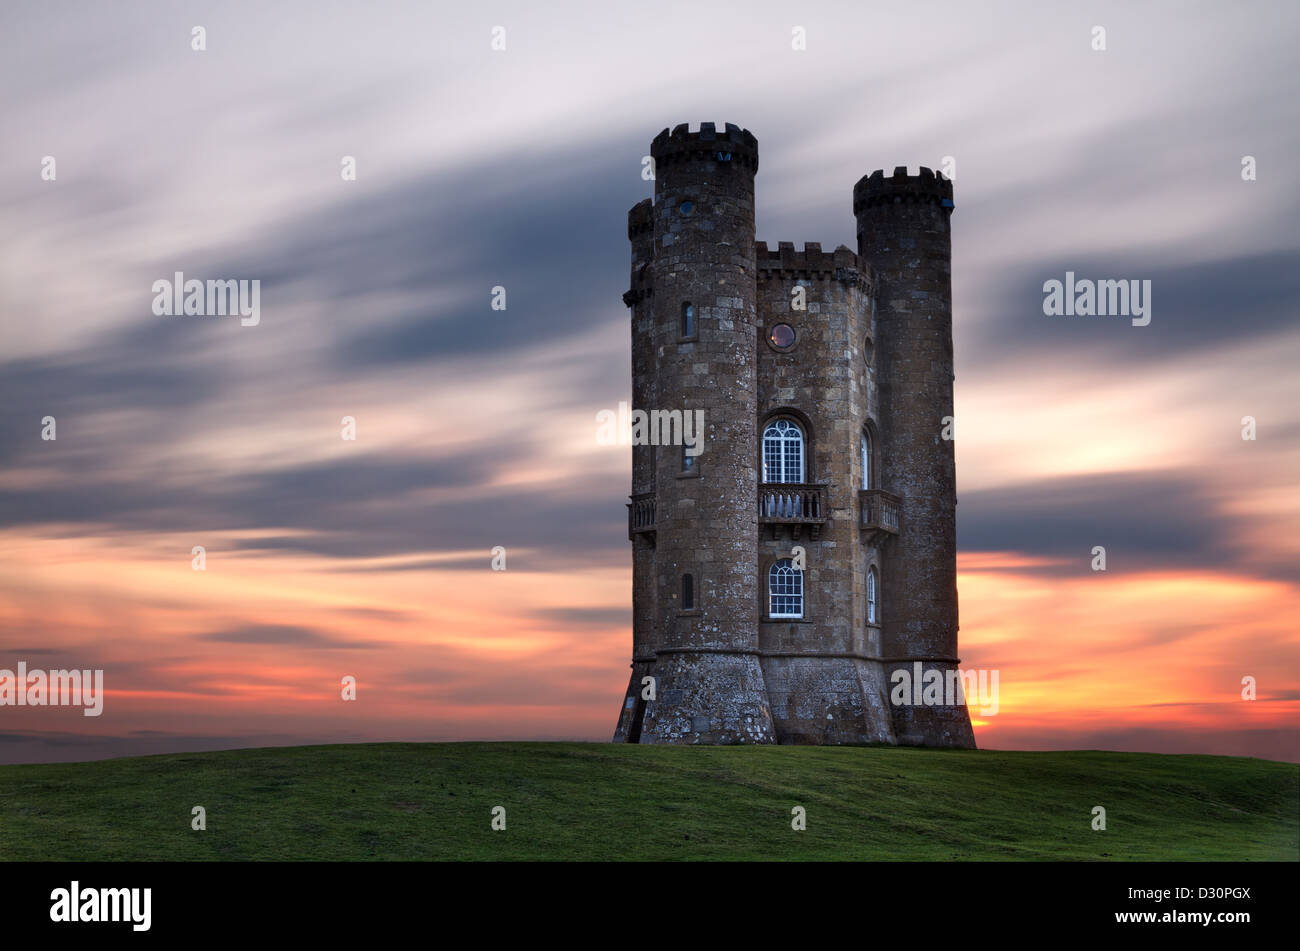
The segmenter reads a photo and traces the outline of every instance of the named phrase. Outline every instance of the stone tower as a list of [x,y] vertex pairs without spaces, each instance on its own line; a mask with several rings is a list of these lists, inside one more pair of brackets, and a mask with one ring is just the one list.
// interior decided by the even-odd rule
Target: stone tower
[[[614,740],[650,743],[902,743],[973,747],[966,705],[891,703],[893,674],[957,670],[953,446],[940,432],[952,409],[950,246],[951,183],[929,171],[867,176],[853,190],[859,251],[754,242],[754,179],[758,166],[757,142],[749,131],[705,123],[694,133],[682,124],[654,139],[655,199],[642,201],[629,212],[632,328],[633,472],[628,534],[633,545],[633,669]],[[701,453],[691,448],[690,427],[673,430],[676,420],[702,422]]]

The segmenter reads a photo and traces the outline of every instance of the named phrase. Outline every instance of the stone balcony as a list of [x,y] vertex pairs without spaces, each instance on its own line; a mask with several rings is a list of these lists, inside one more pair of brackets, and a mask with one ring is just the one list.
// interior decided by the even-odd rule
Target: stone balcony
[[[761,526],[770,526],[771,536],[776,538],[780,526],[789,526],[793,538],[800,538],[805,527],[813,539],[819,538],[821,528],[829,519],[827,484],[768,483],[759,485],[758,498],[758,520]],[[628,537],[631,541],[636,535],[645,534],[653,545],[657,533],[656,498],[655,493],[644,493],[631,496],[628,504]]]
[[653,544],[656,533],[656,501],[654,493],[644,493],[630,496],[631,501],[627,504],[628,510],[628,537],[631,541],[637,534],[648,533],[648,538]]
[[901,499],[897,496],[879,489],[859,489],[860,513],[860,528],[868,541],[877,541],[885,536],[898,536],[901,516]]
[[775,539],[780,526],[789,526],[793,538],[799,538],[804,527],[808,528],[813,539],[819,536],[821,526],[828,521],[829,513],[826,484],[782,483],[764,483],[759,485],[758,498],[758,514],[760,526],[765,525],[770,526],[771,535]]

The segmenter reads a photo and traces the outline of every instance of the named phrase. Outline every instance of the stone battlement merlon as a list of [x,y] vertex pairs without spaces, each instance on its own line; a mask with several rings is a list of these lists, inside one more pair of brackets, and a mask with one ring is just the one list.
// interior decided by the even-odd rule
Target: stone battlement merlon
[[793,242],[779,242],[777,249],[770,249],[767,242],[755,242],[757,275],[760,280],[787,277],[810,280],[837,280],[867,288],[871,285],[870,269],[864,260],[847,246],[841,245],[832,252],[824,252],[819,242],[807,242],[803,250],[796,250]]
[[[711,159],[745,167],[755,174],[758,169],[758,147],[756,138],[746,129],[727,123],[722,133],[717,132],[714,122],[702,122],[698,132],[690,132],[688,124],[683,123],[670,130],[666,127],[653,140],[650,152],[657,167],[686,161]],[[719,159],[719,155],[725,155],[726,159]]]
[[952,182],[943,175],[921,165],[918,175],[909,175],[906,165],[895,168],[892,176],[886,177],[883,170],[877,170],[859,180],[854,188],[853,210],[856,215],[865,208],[897,202],[925,202],[937,204],[951,211],[954,207]]

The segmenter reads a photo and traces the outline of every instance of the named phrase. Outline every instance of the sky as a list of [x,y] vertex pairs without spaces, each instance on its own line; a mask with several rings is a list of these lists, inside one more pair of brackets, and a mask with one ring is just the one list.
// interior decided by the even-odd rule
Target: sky
[[[962,666],[999,670],[999,712],[974,720],[981,747],[1213,753],[1300,761],[1300,376],[1300,190],[1295,53],[1300,11],[1294,4],[697,3],[12,3],[0,23],[0,667],[104,669],[105,709],[0,706],[0,762],[79,760],[147,753],[322,742],[611,738],[626,682],[631,645],[631,560],[625,525],[631,449],[596,442],[595,414],[630,398],[626,210],[651,192],[640,171],[651,140],[666,125],[735,122],[758,137],[757,239],[853,245],[852,184],[876,168],[949,166],[954,177],[953,266],[959,573]],[[1044,315],[1042,283],[1078,277],[1151,280],[1152,322]],[[260,280],[260,322],[155,315],[153,282],[185,276]],[[356,677],[357,700],[341,701],[340,680]],[[506,310],[490,308],[494,286],[507,288]],[[491,570],[493,547],[505,547],[506,571]]]

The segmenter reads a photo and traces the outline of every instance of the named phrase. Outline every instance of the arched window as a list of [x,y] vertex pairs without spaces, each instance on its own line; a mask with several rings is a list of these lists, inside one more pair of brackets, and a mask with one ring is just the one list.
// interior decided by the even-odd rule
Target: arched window
[[692,302],[685,302],[682,304],[681,317],[681,337],[691,337],[695,335],[694,310]]
[[690,611],[694,609],[693,575],[685,573],[682,577],[682,610]]
[[877,575],[875,567],[871,566],[868,570],[867,577],[867,624],[875,624],[879,623],[879,613],[877,595]]
[[771,421],[765,428],[762,443],[762,481],[768,483],[803,483],[805,479],[804,454],[804,435],[802,429],[793,420],[782,418]]
[[861,443],[862,489],[872,489],[873,447],[870,432],[864,428],[861,435]]
[[803,572],[793,567],[792,559],[782,559],[773,563],[769,571],[768,581],[769,595],[769,618],[803,618]]

